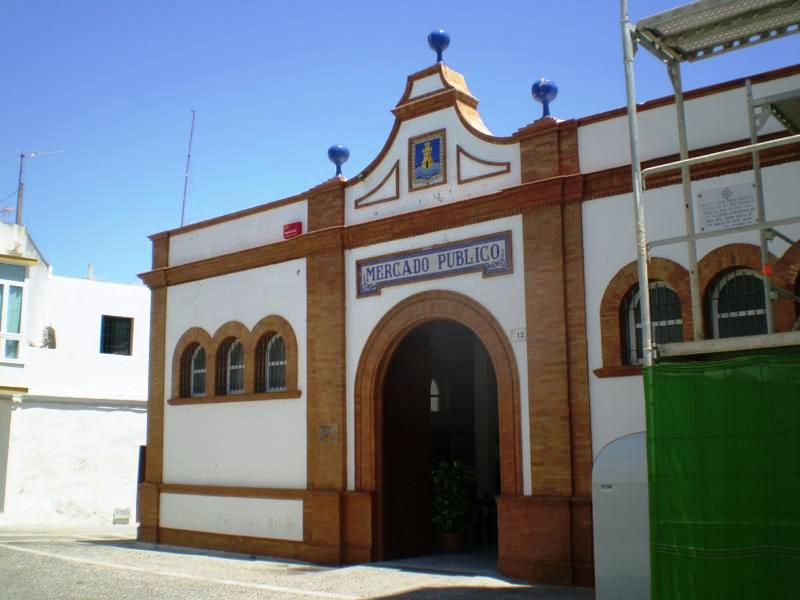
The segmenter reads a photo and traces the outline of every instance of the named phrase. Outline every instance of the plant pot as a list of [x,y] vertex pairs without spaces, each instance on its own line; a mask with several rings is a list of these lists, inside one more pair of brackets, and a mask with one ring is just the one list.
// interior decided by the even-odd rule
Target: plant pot
[[449,533],[441,532],[439,536],[440,547],[442,552],[448,554],[453,554],[461,552],[464,546],[464,534],[461,532],[447,532]]

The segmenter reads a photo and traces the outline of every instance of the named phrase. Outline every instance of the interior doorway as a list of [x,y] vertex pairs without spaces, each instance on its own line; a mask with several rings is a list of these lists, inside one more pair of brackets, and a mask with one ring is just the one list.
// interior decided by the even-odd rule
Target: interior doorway
[[464,325],[449,320],[434,320],[414,328],[399,343],[389,363],[383,385],[383,438],[382,482],[383,558],[391,559],[437,553],[439,547],[433,524],[433,501],[432,470],[442,461],[459,461],[473,484],[467,496],[472,516],[465,532],[466,549],[477,551],[496,551],[497,529],[495,497],[500,494],[501,486],[497,380],[491,360],[483,344],[475,333]]

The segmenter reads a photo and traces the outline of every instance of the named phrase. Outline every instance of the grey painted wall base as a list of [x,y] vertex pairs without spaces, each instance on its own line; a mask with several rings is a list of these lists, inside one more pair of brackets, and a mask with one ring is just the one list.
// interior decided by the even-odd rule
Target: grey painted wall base
[[650,586],[649,524],[646,449],[644,431],[619,438],[605,446],[594,463],[592,490],[595,563],[595,599],[600,600],[646,600],[651,597]]

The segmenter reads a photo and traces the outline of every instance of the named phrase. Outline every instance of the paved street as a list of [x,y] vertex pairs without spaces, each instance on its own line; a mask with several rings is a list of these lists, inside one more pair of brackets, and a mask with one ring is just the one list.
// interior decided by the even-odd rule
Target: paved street
[[592,598],[591,590],[522,585],[495,576],[436,573],[382,565],[329,568],[305,563],[260,559],[228,554],[159,547],[137,543],[130,528],[82,531],[30,529],[16,530],[0,529],[0,600],[113,599],[118,600],[169,599],[284,599],[315,598],[348,600],[374,598],[419,600],[432,599],[489,599],[493,598],[570,600]]

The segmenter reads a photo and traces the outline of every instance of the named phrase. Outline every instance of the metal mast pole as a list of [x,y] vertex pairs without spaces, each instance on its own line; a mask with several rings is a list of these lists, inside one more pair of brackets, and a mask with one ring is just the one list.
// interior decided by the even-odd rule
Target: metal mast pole
[[193,137],[193,133],[195,122],[195,110],[191,110],[192,116],[189,141],[187,155],[187,159],[185,173],[185,177],[182,202],[181,219],[180,223],[182,227],[185,225],[185,210],[190,170],[191,152]]
[[24,188],[23,176],[24,160],[26,158],[34,158],[40,156],[64,153],[60,150],[58,151],[36,152],[24,152],[20,153],[20,161],[16,212],[16,219],[15,221],[17,225],[22,225],[23,204]]
[[628,13],[628,0],[621,0],[621,27],[623,46],[623,58],[625,73],[632,176],[632,187],[634,203],[641,317],[642,321],[643,367],[653,366],[654,356],[651,322],[646,239],[644,213],[642,202],[642,179],[639,155],[639,144],[637,110],[634,77],[634,59],[633,32]]
[[22,225],[23,196],[24,192],[23,173],[23,165],[26,154],[24,152],[20,154],[19,176],[18,181],[17,201],[16,210],[16,219],[15,221],[17,225]]
[[[699,277],[697,265],[697,255],[696,242],[693,238],[689,240],[688,248],[690,292],[694,341],[704,339],[702,320],[703,313],[699,287]],[[674,91],[680,154],[680,159],[685,160],[689,158],[687,129],[686,124],[685,106],[682,88],[680,65],[677,61],[670,61],[667,65],[668,72]],[[684,164],[681,169],[686,231],[687,236],[694,236],[696,232],[694,219],[692,186],[689,166]]]
[[[768,334],[774,333],[774,324],[771,294],[772,287],[770,274],[767,268],[769,263],[768,234],[767,230],[761,229],[759,232],[762,273],[765,307],[765,314]],[[763,186],[760,164],[760,155],[758,150],[754,149],[752,153],[752,167],[754,179],[758,223],[764,223],[766,219]],[[753,97],[751,81],[747,79],[745,84],[746,88],[750,137],[751,144],[757,144],[758,138],[757,125],[753,105]]]

